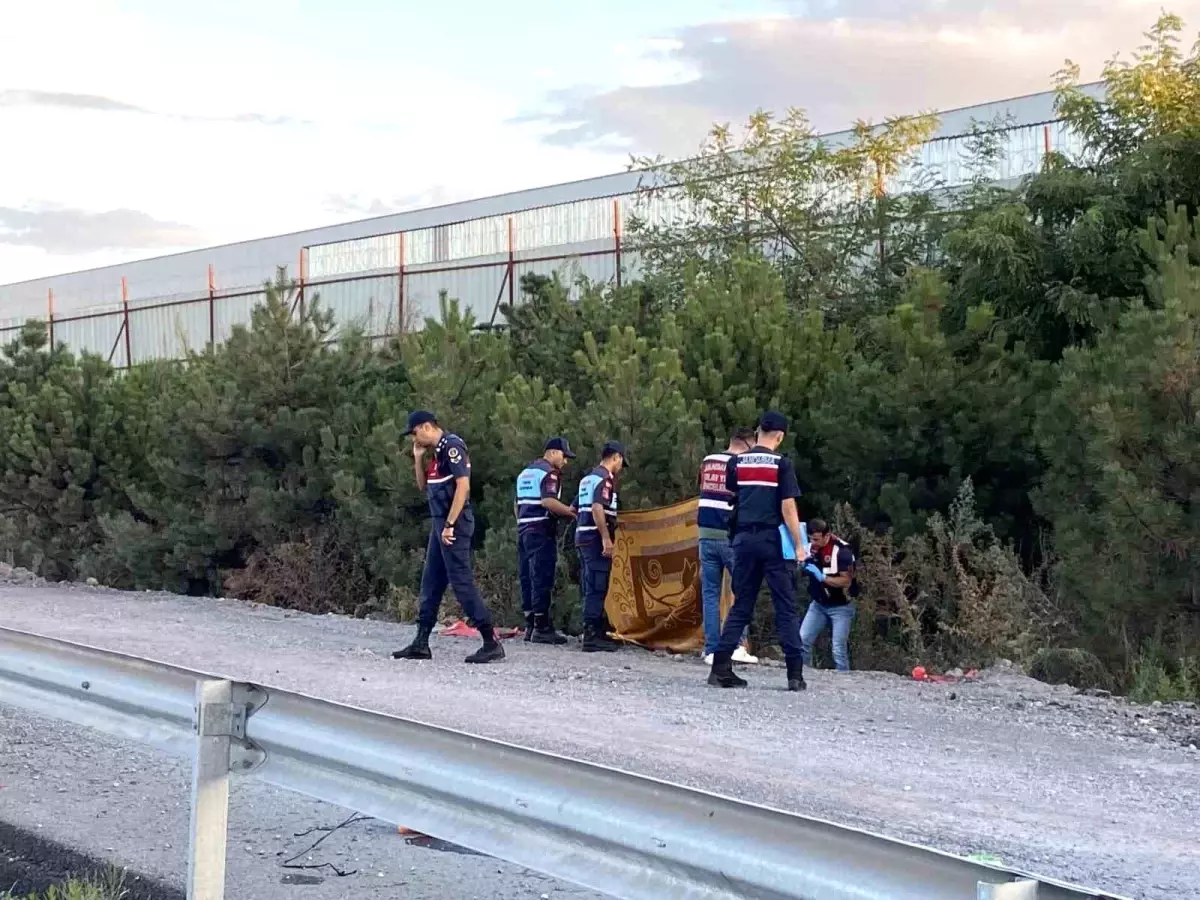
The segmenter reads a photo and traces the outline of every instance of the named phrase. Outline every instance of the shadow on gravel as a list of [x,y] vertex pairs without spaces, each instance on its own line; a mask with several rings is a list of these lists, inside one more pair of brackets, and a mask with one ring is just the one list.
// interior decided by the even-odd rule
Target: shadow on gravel
[[[0,822],[0,892],[11,890],[16,897],[40,893],[68,879],[106,871],[109,865]],[[132,872],[125,872],[125,885],[128,900],[186,900],[182,891],[142,877]]]

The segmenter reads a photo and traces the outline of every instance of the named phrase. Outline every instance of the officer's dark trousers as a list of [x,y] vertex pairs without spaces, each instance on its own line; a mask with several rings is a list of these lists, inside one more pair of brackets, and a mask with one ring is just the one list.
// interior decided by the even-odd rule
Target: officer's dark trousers
[[717,653],[731,653],[737,648],[745,628],[751,621],[762,581],[766,580],[774,605],[775,625],[785,656],[789,660],[802,658],[802,649],[798,635],[795,580],[797,563],[783,558],[780,536],[776,528],[739,532],[732,541],[734,557],[733,579],[734,603],[725,621],[717,648]]
[[519,573],[522,596],[522,609],[525,614],[548,615],[555,576],[557,557],[557,543],[554,536],[542,530],[532,530],[520,534],[518,540],[518,551]]
[[577,548],[581,567],[580,581],[583,598],[583,617],[585,625],[603,626],[605,613],[605,598],[607,593],[611,571],[611,559],[604,557],[601,544],[597,542],[582,545]]
[[421,626],[436,627],[440,605],[447,586],[453,586],[455,596],[469,620],[476,627],[491,625],[490,615],[479,594],[473,578],[472,561],[473,517],[469,522],[465,516],[458,523],[455,542],[448,547],[441,542],[441,533],[445,526],[445,519],[433,519],[421,583],[418,621]]

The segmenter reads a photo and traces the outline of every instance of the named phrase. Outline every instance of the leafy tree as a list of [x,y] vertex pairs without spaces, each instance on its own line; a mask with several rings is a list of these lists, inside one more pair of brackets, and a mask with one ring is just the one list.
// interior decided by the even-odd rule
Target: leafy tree
[[1183,19],[1164,12],[1146,35],[1147,43],[1134,53],[1132,62],[1115,57],[1105,65],[1102,76],[1106,97],[1098,99],[1081,90],[1079,65],[1068,60],[1056,77],[1058,92],[1057,111],[1083,139],[1089,159],[1100,165],[1119,161],[1158,138],[1195,135],[1200,126],[1200,37],[1186,56],[1180,48],[1180,36],[1184,29]]
[[998,198],[966,216],[947,238],[947,274],[953,287],[948,316],[961,327],[972,304],[989,302],[1013,338],[1022,340],[1041,358],[1058,359],[1068,347],[1090,342],[1134,302],[1152,302],[1143,287],[1148,263],[1138,239],[1147,222],[1165,208],[1183,205],[1194,215],[1200,205],[1200,52],[1184,57],[1177,47],[1183,23],[1175,16],[1163,15],[1148,35],[1149,43],[1128,63],[1115,59],[1105,67],[1105,96],[1097,99],[1079,86],[1079,67],[1069,62],[1058,76],[1057,111],[1084,143],[1079,160],[1052,154],[1043,170],[1006,198]]
[[727,125],[714,126],[696,158],[667,164],[660,159],[633,159],[634,167],[646,170],[644,204],[631,223],[631,241],[651,272],[679,274],[700,262],[715,263],[761,252],[778,266],[791,301],[843,316],[864,294],[864,285],[886,282],[885,272],[903,271],[903,256],[887,246],[893,228],[920,221],[927,207],[910,196],[896,200],[889,195],[889,182],[913,163],[915,150],[936,131],[937,119],[927,115],[892,119],[877,127],[859,121],[850,145],[837,148],[818,138],[803,112],[792,108],[780,120],[761,110],[752,115],[739,135]]

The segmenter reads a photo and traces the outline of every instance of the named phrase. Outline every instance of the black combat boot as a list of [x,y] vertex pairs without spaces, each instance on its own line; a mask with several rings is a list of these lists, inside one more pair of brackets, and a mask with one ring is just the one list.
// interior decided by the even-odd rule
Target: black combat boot
[[803,676],[803,662],[802,658],[795,658],[786,660],[788,691],[805,691],[807,686]]
[[536,626],[535,623],[535,614],[531,613],[525,613],[525,623],[524,642],[532,642]]
[[432,660],[432,654],[429,644],[429,639],[433,630],[432,626],[419,625],[416,635],[412,643],[403,649],[393,652],[392,657],[396,659],[421,660]]
[[481,648],[466,658],[465,663],[480,664],[496,662],[505,658],[505,651],[495,636],[493,627],[489,625],[478,627],[484,643]]
[[535,616],[532,637],[532,642],[538,644],[561,645],[568,643],[567,637],[557,632],[554,627],[549,616],[545,614],[539,614]]
[[710,674],[708,678],[709,685],[725,688],[740,688],[748,686],[748,682],[735,674],[732,665],[732,652],[716,652],[714,656]]
[[582,649],[584,653],[603,652],[614,652],[620,649],[620,643],[610,639],[604,631],[603,626],[592,624],[585,624],[582,645]]

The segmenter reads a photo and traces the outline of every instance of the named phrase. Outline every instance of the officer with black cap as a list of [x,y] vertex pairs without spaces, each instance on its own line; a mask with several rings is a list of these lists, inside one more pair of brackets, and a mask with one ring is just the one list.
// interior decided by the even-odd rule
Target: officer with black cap
[[[473,578],[471,550],[474,533],[474,517],[470,502],[470,463],[467,447],[460,437],[441,428],[434,413],[419,409],[409,415],[405,435],[413,438],[414,471],[418,488],[426,491],[432,520],[432,525],[421,583],[417,636],[409,646],[392,654],[397,659],[428,660],[432,658],[429,639],[437,622],[441,600],[448,585],[453,585],[455,595],[471,623],[478,629],[483,639],[483,646],[464,660],[468,663],[491,663],[505,658],[504,650],[496,639],[490,615],[479,594]],[[431,449],[432,457],[426,465],[425,456]]]
[[543,644],[562,645],[568,639],[554,629],[550,615],[550,605],[557,563],[557,533],[555,517],[574,519],[576,515],[573,509],[561,501],[561,473],[569,461],[575,458],[566,437],[551,437],[545,445],[543,456],[531,462],[516,478],[515,512],[518,525],[518,556],[522,603],[526,624],[525,640]]
[[580,481],[576,504],[578,512],[576,542],[581,568],[581,589],[583,597],[584,636],[582,648],[585,652],[613,652],[621,645],[608,637],[604,605],[609,582],[617,521],[618,497],[615,475],[627,466],[625,446],[616,441],[609,441],[603,447],[599,465]]
[[734,503],[731,526],[734,559],[733,578],[734,602],[724,624],[714,657],[708,683],[722,688],[745,687],[748,683],[733,672],[732,655],[752,617],[762,581],[766,579],[775,610],[775,626],[786,658],[788,690],[804,691],[802,647],[799,640],[796,601],[797,548],[803,545],[796,500],[800,493],[792,461],[778,452],[788,428],[784,415],[770,410],[761,417],[755,447],[729,459],[725,483]]

